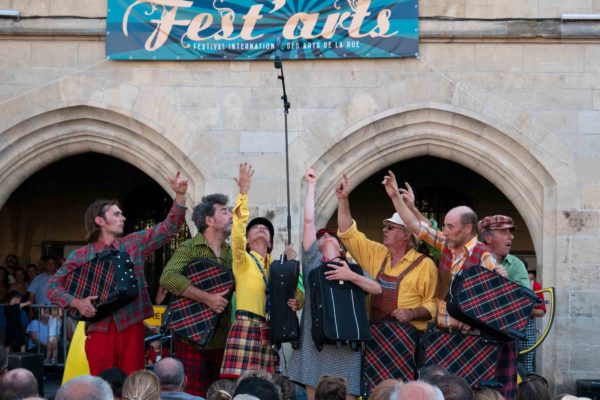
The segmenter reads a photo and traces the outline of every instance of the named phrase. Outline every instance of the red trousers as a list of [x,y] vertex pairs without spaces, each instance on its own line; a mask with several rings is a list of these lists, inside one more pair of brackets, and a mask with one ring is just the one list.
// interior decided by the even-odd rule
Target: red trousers
[[209,387],[215,381],[219,379],[221,365],[223,357],[223,349],[209,350],[201,350],[194,346],[179,340],[175,339],[173,343],[173,349],[176,357],[183,363],[188,382],[184,390],[188,393],[197,396],[205,397]]
[[112,318],[107,332],[88,332],[85,345],[86,356],[88,360],[91,374],[97,376],[106,369],[113,367],[119,367],[128,375],[134,372],[145,368],[145,357],[144,328],[142,322],[137,323],[119,333]]

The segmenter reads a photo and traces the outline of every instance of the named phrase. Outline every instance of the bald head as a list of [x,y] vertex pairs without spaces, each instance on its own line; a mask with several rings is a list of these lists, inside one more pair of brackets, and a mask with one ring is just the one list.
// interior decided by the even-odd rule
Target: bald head
[[56,394],[55,400],[100,400],[113,399],[112,391],[108,383],[100,378],[92,376],[80,376],[69,381],[60,388]]
[[464,245],[478,234],[476,229],[478,220],[477,216],[473,210],[466,206],[458,206],[448,211],[444,219],[444,234],[446,238],[446,245],[451,248],[458,248]]
[[179,360],[170,357],[166,357],[157,362],[154,368],[154,372],[159,378],[161,389],[163,391],[182,391],[185,383],[185,374],[183,365]]
[[38,396],[38,384],[34,375],[28,370],[21,368],[17,368],[6,373],[2,378],[0,382],[0,396],[2,400],[11,400],[22,399],[28,397]]
[[395,398],[393,395],[391,399],[398,400],[444,400],[444,397],[439,389],[427,383],[420,381],[414,381],[398,386],[395,391]]

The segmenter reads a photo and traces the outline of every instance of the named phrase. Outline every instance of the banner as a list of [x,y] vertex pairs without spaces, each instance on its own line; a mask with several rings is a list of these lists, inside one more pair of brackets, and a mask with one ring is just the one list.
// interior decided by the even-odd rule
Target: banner
[[302,59],[386,58],[416,56],[418,52],[418,0],[108,0],[106,43],[107,58],[118,60],[237,60]]

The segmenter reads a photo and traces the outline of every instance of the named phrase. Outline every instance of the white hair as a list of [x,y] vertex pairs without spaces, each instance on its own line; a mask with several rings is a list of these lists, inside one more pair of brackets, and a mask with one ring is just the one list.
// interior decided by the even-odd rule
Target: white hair
[[111,388],[107,382],[100,378],[86,375],[74,378],[70,380],[61,387],[56,394],[55,400],[113,400],[113,394]]
[[394,391],[390,396],[390,400],[444,400],[444,396],[440,389],[423,381],[415,381],[396,386]]

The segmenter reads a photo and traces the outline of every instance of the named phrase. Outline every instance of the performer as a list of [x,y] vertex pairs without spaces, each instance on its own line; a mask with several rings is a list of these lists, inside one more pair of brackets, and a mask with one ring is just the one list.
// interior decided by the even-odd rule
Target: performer
[[184,275],[185,268],[193,259],[204,258],[214,259],[231,271],[231,248],[225,241],[230,236],[232,227],[232,213],[227,205],[228,197],[223,194],[212,194],[203,197],[200,203],[193,208],[192,219],[198,230],[196,236],[183,242],[177,249],[163,271],[160,280],[161,285],[175,295],[189,298],[205,304],[216,313],[222,313],[219,323],[210,341],[201,349],[195,344],[180,336],[176,336],[173,343],[173,349],[178,359],[183,363],[187,378],[186,391],[192,395],[205,397],[210,384],[219,378],[225,343],[230,326],[231,305],[225,297],[226,292],[213,294],[204,291],[192,285],[190,279]]
[[[349,195],[349,180],[345,174],[336,190],[338,201],[338,233],[344,245],[361,266],[370,274],[376,277],[383,290],[383,294],[373,298],[371,320],[381,320],[393,318],[401,322],[409,322],[421,331],[425,330],[428,322],[435,316],[437,303],[434,295],[437,281],[437,270],[432,260],[415,251],[412,235],[401,217],[396,213],[390,218],[383,221],[383,244],[368,239],[363,232],[358,231],[356,223],[352,218],[348,199]],[[398,278],[405,273],[399,285]]]
[[[501,275],[507,277],[506,269],[497,263],[496,259],[485,244],[479,241],[477,237],[477,216],[473,210],[466,206],[456,207],[448,211],[444,219],[444,232],[431,228],[426,222],[419,219],[411,210],[407,202],[412,201],[407,194],[399,189],[395,175],[389,170],[382,182],[398,213],[411,232],[441,252],[441,258],[438,270],[438,286],[435,293],[438,298],[438,307],[437,324],[440,329],[457,328],[466,331],[472,330],[470,326],[451,317],[447,312],[445,298],[453,278],[461,269],[480,265]],[[517,350],[516,341],[504,342],[498,362],[498,380],[504,385],[499,391],[508,399],[514,399],[516,388],[516,372]]]
[[[144,335],[143,320],[153,315],[153,309],[146,287],[143,266],[144,256],[165,244],[178,233],[183,223],[186,210],[185,199],[188,183],[178,172],[175,178],[169,178],[169,183],[176,194],[174,203],[165,220],[151,229],[135,232],[121,238],[123,231],[125,218],[116,200],[97,200],[90,205],[85,214],[85,227],[89,244],[70,253],[66,261],[51,278],[48,284],[48,296],[52,302],[64,308],[69,307],[77,310],[83,316],[88,318],[95,317],[96,309],[92,303],[98,296],[94,295],[84,298],[77,298],[67,292],[66,283],[70,274],[77,269],[92,262],[100,254],[110,254],[117,253],[116,257],[120,257],[123,253],[135,263],[134,271],[138,292],[137,297],[130,303],[97,322],[86,323],[87,338],[85,348],[91,374],[96,375],[109,367],[120,367],[127,375],[144,368]],[[77,285],[86,285],[91,283],[82,281]]]
[[[249,222],[248,195],[254,171],[250,164],[244,163],[239,166],[239,177],[234,179],[240,189],[236,200],[233,215],[232,240],[233,271],[236,283],[236,305],[237,309],[234,322],[228,336],[221,371],[221,378],[237,378],[249,369],[258,368],[263,369],[271,373],[275,372],[274,352],[270,339],[270,329],[267,321],[270,305],[270,297],[268,291],[268,277],[271,260],[270,254],[273,244],[274,229],[272,224],[267,218],[257,217]],[[289,307],[295,311],[299,308],[301,295],[296,291],[296,298],[288,301]],[[293,258],[288,247],[288,259]]]
[[[338,348],[334,345],[325,344],[320,352],[311,340],[311,329],[312,323],[310,299],[310,285],[305,285],[306,291],[305,311],[302,315],[301,324],[300,345],[299,349],[293,351],[288,371],[290,379],[306,386],[308,399],[314,398],[316,388],[322,375],[324,374],[346,378],[348,385],[348,393],[355,396],[360,394],[361,353],[346,347]],[[331,280],[343,280],[352,282],[368,293],[377,295],[382,292],[381,287],[373,280],[353,272],[349,267],[345,259],[342,246],[334,232],[323,228],[317,233],[314,221],[314,204],[315,190],[317,178],[312,168],[307,168],[305,175],[307,183],[307,189],[304,210],[303,250],[302,265],[304,277],[308,277],[310,272],[325,262],[334,260],[343,266],[339,267],[332,265],[332,270],[324,273]]]

